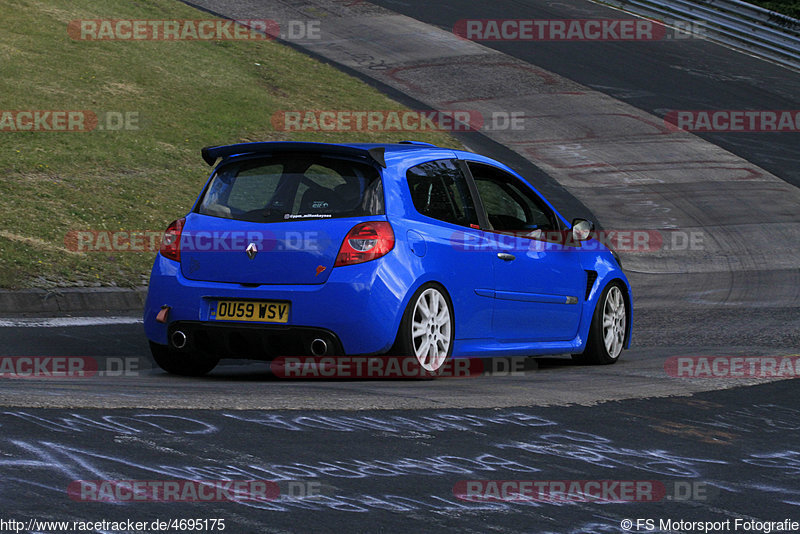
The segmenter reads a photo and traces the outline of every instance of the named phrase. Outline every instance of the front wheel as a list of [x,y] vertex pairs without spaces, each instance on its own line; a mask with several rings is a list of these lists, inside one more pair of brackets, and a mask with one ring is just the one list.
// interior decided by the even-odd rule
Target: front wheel
[[436,372],[443,366],[452,353],[454,334],[454,325],[452,305],[442,286],[432,283],[424,285],[415,292],[411,299],[402,319],[396,343],[396,351],[403,356],[413,355],[422,369],[429,372]]
[[579,355],[573,355],[573,358],[582,363],[597,364],[614,364],[619,358],[624,346],[628,323],[628,315],[622,288],[618,283],[612,282],[606,288],[598,301],[593,317],[585,352]]
[[196,353],[192,351],[178,351],[166,346],[150,342],[150,347],[153,358],[158,366],[165,371],[171,374],[186,376],[202,376],[214,369],[218,363],[219,359]]

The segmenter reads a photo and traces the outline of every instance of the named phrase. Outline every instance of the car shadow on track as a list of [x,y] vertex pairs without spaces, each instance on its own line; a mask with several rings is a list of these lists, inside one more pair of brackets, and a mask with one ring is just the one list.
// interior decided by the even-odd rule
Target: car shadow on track
[[[471,373],[460,376],[447,375],[435,377],[412,375],[408,377],[390,373],[386,376],[355,376],[346,373],[329,375],[324,375],[311,370],[291,376],[273,372],[269,361],[231,360],[224,361],[210,373],[200,378],[200,380],[210,382],[394,382],[445,380],[454,380],[464,378],[473,378],[503,376],[501,377],[527,375],[541,371],[553,371],[564,368],[577,367],[582,366],[567,355],[558,357],[500,358],[485,358],[470,360]],[[152,375],[185,380],[199,380],[195,377],[183,377],[169,375],[159,369],[152,369]]]

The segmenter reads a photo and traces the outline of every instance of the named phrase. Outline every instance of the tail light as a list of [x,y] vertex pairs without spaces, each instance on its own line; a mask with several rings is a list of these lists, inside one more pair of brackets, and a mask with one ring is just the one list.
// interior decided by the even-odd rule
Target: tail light
[[349,231],[342,244],[338,253],[334,267],[363,263],[376,259],[385,255],[393,249],[395,242],[394,234],[391,225],[384,221],[359,223]]
[[169,259],[180,262],[181,250],[181,235],[184,223],[185,223],[185,217],[172,222],[167,228],[161,241],[160,254]]

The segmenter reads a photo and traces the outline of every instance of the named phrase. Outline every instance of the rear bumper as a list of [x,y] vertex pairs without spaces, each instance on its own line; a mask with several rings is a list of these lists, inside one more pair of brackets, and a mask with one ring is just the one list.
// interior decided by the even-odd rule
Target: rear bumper
[[[231,334],[246,334],[251,343],[262,344],[271,337],[282,348],[280,340],[297,336],[296,343],[289,343],[285,350],[299,351],[297,342],[302,343],[315,333],[326,334],[341,355],[375,354],[387,351],[394,342],[401,317],[409,281],[401,280],[384,259],[361,264],[334,268],[325,284],[315,285],[284,285],[247,287],[237,284],[194,281],[184,278],[180,271],[180,264],[158,255],[154,263],[144,313],[145,333],[150,341],[164,345],[169,344],[169,336],[179,322],[195,329],[200,329],[210,336],[219,334],[223,349],[230,350]],[[279,300],[292,302],[288,323],[281,325],[245,322],[214,321],[210,313],[220,298]],[[156,316],[163,306],[170,306],[167,323],[156,322]],[[264,357],[293,355],[276,353],[272,350],[264,352]]]
[[[171,346],[175,349],[202,353],[219,358],[232,358],[268,360],[283,356],[316,356],[329,355],[334,356],[342,354],[341,342],[333,332],[320,328],[274,325],[260,325],[236,323],[228,324],[217,322],[183,321],[175,321],[168,326],[168,337]],[[173,342],[174,336],[178,331],[184,334],[186,340],[185,345],[178,349]]]

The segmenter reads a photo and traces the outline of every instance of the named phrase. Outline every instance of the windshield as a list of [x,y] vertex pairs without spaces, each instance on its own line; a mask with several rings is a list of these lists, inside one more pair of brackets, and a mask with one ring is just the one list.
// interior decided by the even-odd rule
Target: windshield
[[262,223],[309,219],[317,219],[381,215],[384,211],[382,183],[378,171],[373,167],[363,163],[317,155],[288,154],[271,157],[267,159],[249,160],[224,166],[216,172],[199,205],[197,212],[204,215]]

